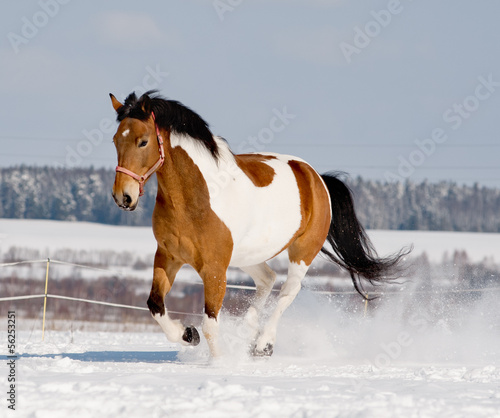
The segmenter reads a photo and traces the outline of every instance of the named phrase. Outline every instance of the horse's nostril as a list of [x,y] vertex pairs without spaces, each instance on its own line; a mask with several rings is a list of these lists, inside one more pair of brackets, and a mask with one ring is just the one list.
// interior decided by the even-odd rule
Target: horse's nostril
[[128,194],[124,194],[123,197],[123,204],[128,207],[132,203],[132,199]]

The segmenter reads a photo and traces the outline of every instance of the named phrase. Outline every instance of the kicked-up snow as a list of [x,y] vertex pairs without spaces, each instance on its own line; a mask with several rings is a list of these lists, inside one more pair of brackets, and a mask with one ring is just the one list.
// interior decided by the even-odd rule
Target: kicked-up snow
[[[486,296],[467,312],[437,319],[408,300],[399,300],[400,306],[387,306],[363,316],[362,312],[349,314],[339,310],[333,300],[306,291],[301,294],[280,323],[275,351],[271,358],[255,359],[248,356],[244,324],[241,319],[222,314],[221,343],[225,354],[217,360],[210,360],[204,340],[198,347],[183,348],[167,342],[162,332],[141,332],[137,324],[134,332],[105,332],[71,331],[71,324],[59,324],[60,331],[47,331],[44,343],[38,330],[19,331],[17,346],[17,396],[16,413],[9,414],[4,396],[1,403],[1,416],[49,418],[84,417],[427,417],[500,417],[500,317],[495,295]],[[1,340],[6,341],[6,332],[1,332]],[[7,384],[5,371],[2,386]]]

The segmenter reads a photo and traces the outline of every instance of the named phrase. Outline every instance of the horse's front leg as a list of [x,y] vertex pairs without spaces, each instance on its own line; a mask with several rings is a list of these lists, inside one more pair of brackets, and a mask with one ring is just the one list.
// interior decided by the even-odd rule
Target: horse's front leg
[[205,308],[205,313],[202,325],[203,332],[209,346],[210,352],[213,358],[220,357],[221,353],[220,347],[218,343],[219,325],[219,316],[226,290],[226,269],[213,269],[209,268],[199,272],[204,284]]
[[154,271],[152,287],[147,304],[153,317],[159,324],[166,335],[169,341],[180,343],[184,345],[197,345],[200,341],[200,337],[198,332],[194,326],[184,327],[179,320],[172,320],[169,316],[164,303],[165,297],[171,289],[176,275],[182,264],[166,253],[167,252],[159,247],[155,255],[154,266]]

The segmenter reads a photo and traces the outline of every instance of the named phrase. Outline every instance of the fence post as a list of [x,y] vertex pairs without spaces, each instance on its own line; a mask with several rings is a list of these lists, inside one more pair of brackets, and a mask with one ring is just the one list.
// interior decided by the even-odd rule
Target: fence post
[[45,324],[46,310],[47,299],[48,287],[49,267],[50,263],[50,258],[47,258],[46,270],[45,287],[44,305],[43,310],[43,314],[42,333],[42,341],[44,341]]

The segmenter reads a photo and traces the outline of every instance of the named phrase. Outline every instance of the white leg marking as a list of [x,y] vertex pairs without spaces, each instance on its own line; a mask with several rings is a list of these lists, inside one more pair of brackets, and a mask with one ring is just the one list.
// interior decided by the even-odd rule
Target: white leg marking
[[254,266],[242,267],[241,269],[252,277],[256,285],[256,292],[251,305],[245,317],[247,323],[250,329],[249,336],[251,340],[254,340],[258,333],[259,329],[259,314],[262,310],[267,299],[272,289],[276,279],[276,274],[266,263],[262,263]]
[[284,312],[294,300],[301,288],[301,282],[307,272],[309,266],[302,261],[298,264],[292,261],[289,266],[287,279],[281,288],[276,307],[268,322],[267,323],[257,341],[256,348],[257,351],[264,351],[267,345],[274,345],[276,338],[276,334],[278,323]]
[[254,266],[243,267],[240,269],[249,274],[254,281],[256,285],[256,293],[253,300],[252,305],[257,311],[261,310],[267,299],[271,291],[276,279],[276,274],[266,263],[262,263]]
[[219,325],[217,319],[208,317],[206,314],[203,319],[202,328],[203,332],[208,344],[211,354],[212,358],[220,357],[221,353],[218,343]]
[[153,317],[159,324],[162,329],[166,335],[168,340],[172,342],[181,343],[184,345],[190,345],[182,340],[185,329],[185,327],[181,324],[179,320],[172,320],[168,315],[167,309],[165,311],[165,315],[161,316],[158,314],[154,314]]

